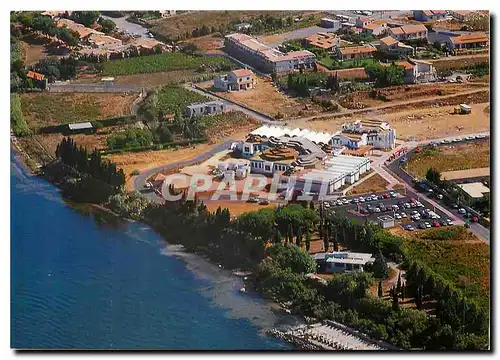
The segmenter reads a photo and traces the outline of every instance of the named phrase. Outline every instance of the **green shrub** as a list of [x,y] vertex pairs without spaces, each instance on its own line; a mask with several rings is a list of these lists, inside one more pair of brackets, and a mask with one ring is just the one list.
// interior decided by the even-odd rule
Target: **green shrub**
[[22,114],[21,105],[21,97],[17,94],[11,94],[10,104],[10,108],[11,128],[15,136],[27,136],[30,132],[29,128]]

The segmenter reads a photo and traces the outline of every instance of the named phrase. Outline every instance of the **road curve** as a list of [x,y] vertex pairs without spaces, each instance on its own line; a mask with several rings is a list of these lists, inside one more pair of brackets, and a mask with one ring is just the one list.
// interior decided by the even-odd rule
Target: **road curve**
[[[134,189],[139,192],[144,189],[145,184],[147,179],[151,176],[158,173],[180,167],[184,167],[196,164],[204,161],[211,157],[216,153],[224,150],[229,148],[234,141],[235,140],[228,140],[223,143],[214,146],[214,147],[207,151],[194,157],[194,158],[173,163],[164,165],[159,167],[148,169],[142,172],[135,178],[134,183]],[[143,194],[145,196],[155,201],[162,202],[164,201],[153,192],[148,192]]]

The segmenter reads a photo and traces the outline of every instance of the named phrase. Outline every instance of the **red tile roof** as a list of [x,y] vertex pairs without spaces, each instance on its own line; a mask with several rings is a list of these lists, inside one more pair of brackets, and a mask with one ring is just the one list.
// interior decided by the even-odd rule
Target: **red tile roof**
[[236,69],[238,70],[233,70],[232,73],[237,77],[253,76],[253,72],[247,69]]
[[28,71],[27,76],[27,77],[32,78],[39,81],[43,81],[45,79],[45,75],[36,72],[30,71]]
[[451,42],[455,44],[464,44],[469,43],[484,42],[488,42],[488,39],[485,32],[474,32],[473,33],[465,34],[455,37],[450,37]]
[[340,53],[343,55],[352,54],[369,53],[376,52],[376,48],[369,46],[352,46],[354,47],[350,47],[342,48],[340,49]]
[[387,46],[390,46],[398,43],[398,40],[397,40],[390,36],[388,36],[381,39],[379,40]]

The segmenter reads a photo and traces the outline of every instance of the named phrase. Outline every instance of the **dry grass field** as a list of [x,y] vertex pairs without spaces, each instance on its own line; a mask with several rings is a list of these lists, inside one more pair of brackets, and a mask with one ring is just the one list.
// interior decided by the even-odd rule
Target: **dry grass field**
[[369,193],[377,192],[386,190],[386,188],[389,183],[378,174],[375,174],[363,182],[356,186],[346,194],[348,195],[353,195]]
[[421,153],[414,156],[408,161],[407,169],[413,174],[419,177],[425,176],[428,168],[432,166],[441,172],[490,167],[490,143],[486,141],[475,142],[436,148],[431,150],[425,150]]

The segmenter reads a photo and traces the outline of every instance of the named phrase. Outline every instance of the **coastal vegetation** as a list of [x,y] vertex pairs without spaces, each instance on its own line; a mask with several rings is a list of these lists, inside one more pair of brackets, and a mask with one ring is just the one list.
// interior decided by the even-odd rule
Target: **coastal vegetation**
[[24,118],[22,113],[21,98],[19,94],[11,94],[10,101],[10,110],[11,128],[14,135],[19,136],[23,136],[28,135],[30,131],[28,126]]
[[[208,211],[204,203],[197,199],[187,200],[186,193],[169,188],[169,193],[180,196],[178,200],[161,204],[149,202],[139,194],[125,194],[120,191],[124,173],[118,174],[110,164],[103,165],[95,152],[90,157],[70,140],[65,139],[56,152],[62,163],[73,170],[73,179],[80,175],[79,184],[87,177],[105,182],[111,193],[104,202],[112,210],[122,215],[147,222],[170,243],[182,244],[187,250],[206,257],[226,268],[254,270],[254,287],[267,297],[283,303],[295,313],[313,318],[334,320],[358,330],[375,339],[387,341],[402,349],[446,350],[483,349],[488,348],[488,304],[479,297],[488,297],[488,281],[489,261],[487,250],[474,251],[464,239],[463,231],[448,229],[440,236],[435,228],[433,235],[410,239],[394,235],[370,222],[356,222],[340,214],[332,215],[317,211],[311,203],[297,203],[246,213],[237,218],[232,218],[228,209],[219,208],[214,212]],[[310,275],[317,272],[316,262],[306,251],[311,232],[319,235],[328,250],[343,248],[375,254],[376,261],[363,272],[336,274],[320,280]],[[406,272],[388,293],[378,290],[378,296],[372,295],[371,288],[390,274],[387,264],[388,259],[399,264]],[[78,191],[83,192],[87,201],[94,198],[93,189],[79,187]]]
[[165,53],[124,59],[108,61],[103,64],[103,74],[108,76],[129,75],[143,73],[153,73],[173,70],[194,69],[202,69],[209,68],[213,71],[224,71],[232,69],[232,63],[226,57],[220,56],[210,56],[210,57],[186,55],[180,52],[169,52]]
[[109,197],[120,192],[125,182],[125,176],[122,170],[117,170],[116,164],[110,162],[102,159],[99,151],[95,150],[89,154],[85,148],[81,146],[77,146],[76,142],[70,138],[64,138],[57,147],[55,155],[58,161],[52,163],[45,167],[44,171],[48,179],[61,187],[64,195],[74,201],[81,202],[88,202],[100,204],[108,201]]

